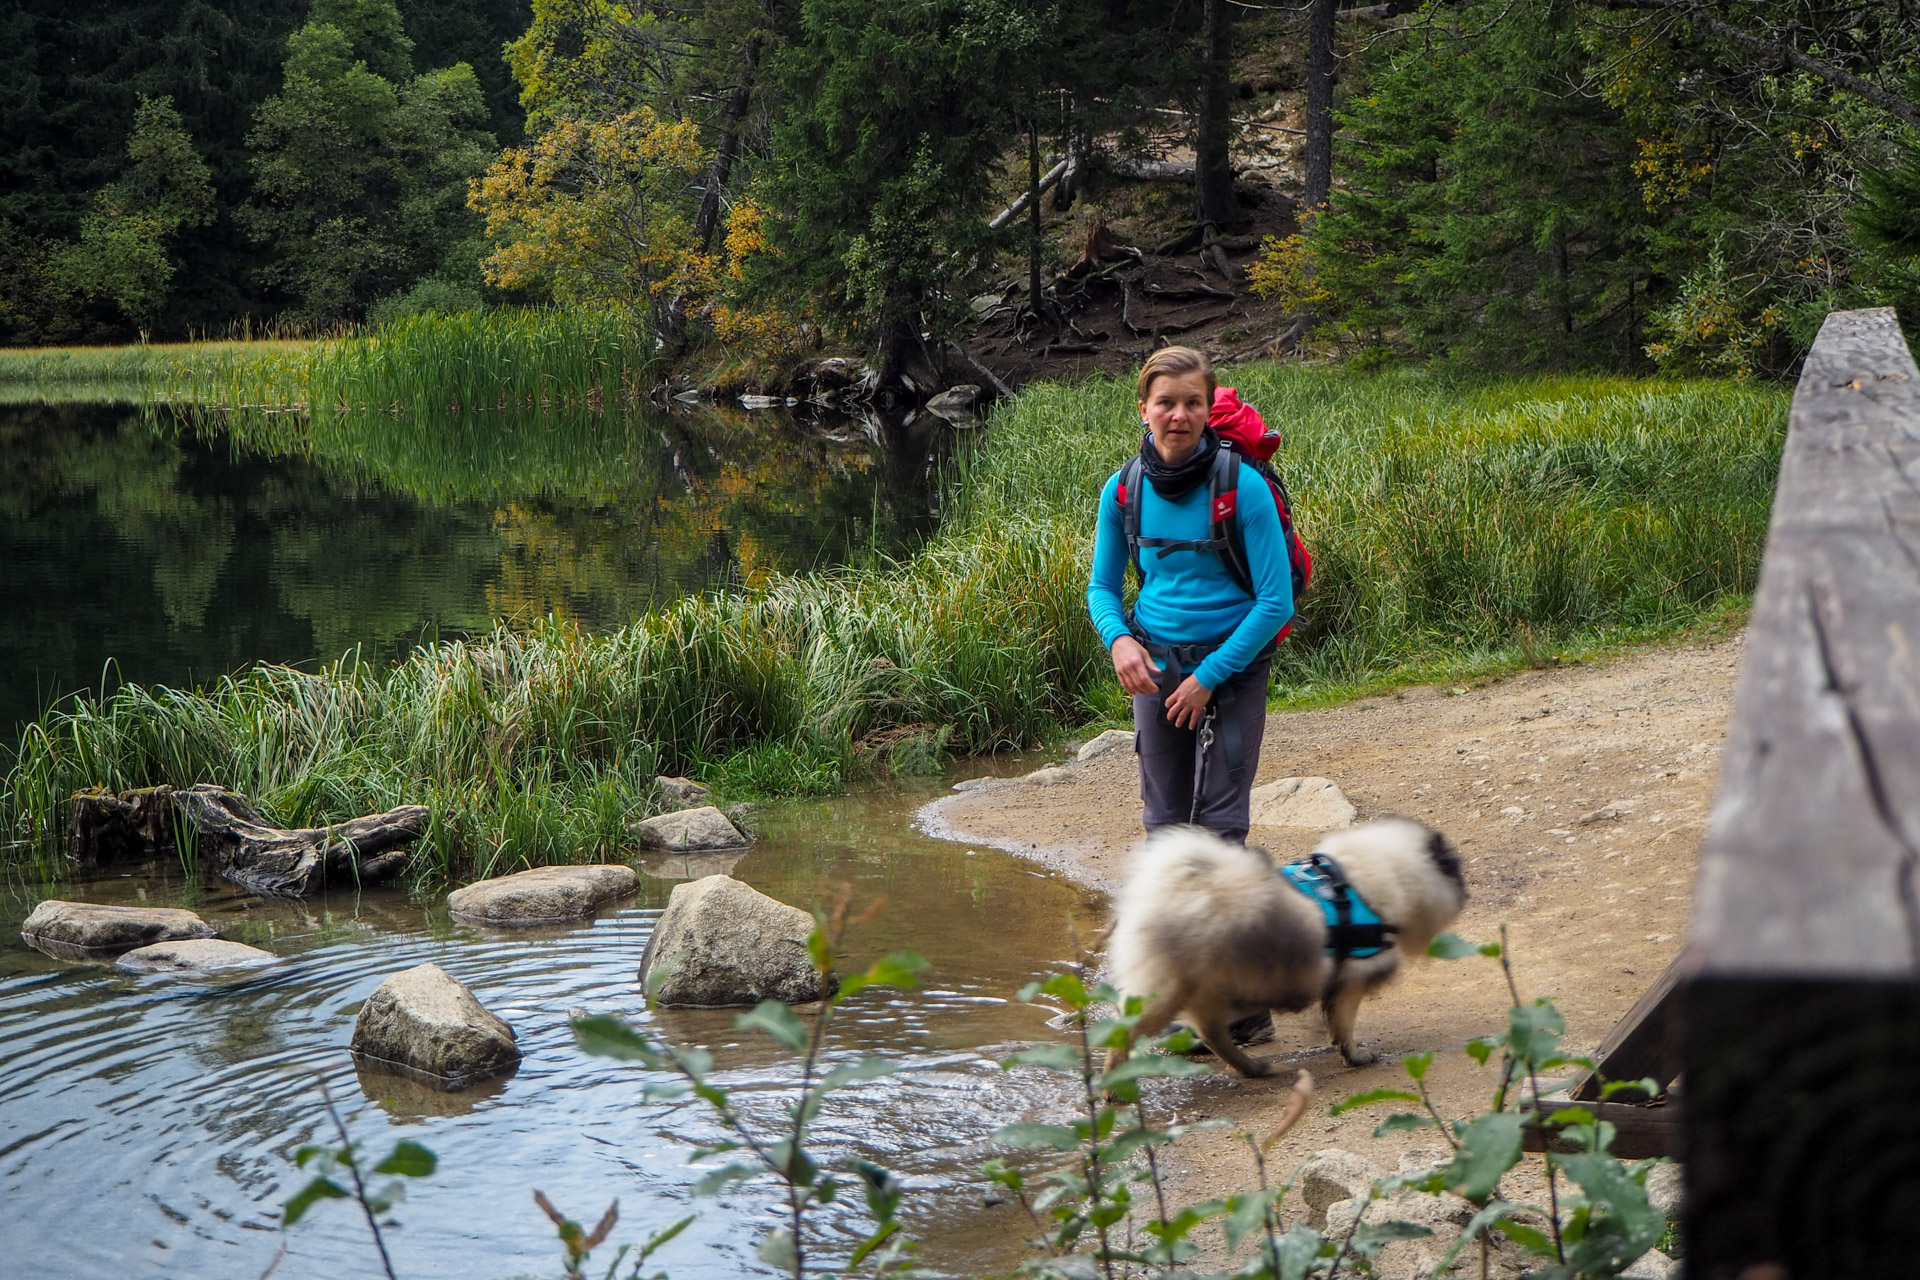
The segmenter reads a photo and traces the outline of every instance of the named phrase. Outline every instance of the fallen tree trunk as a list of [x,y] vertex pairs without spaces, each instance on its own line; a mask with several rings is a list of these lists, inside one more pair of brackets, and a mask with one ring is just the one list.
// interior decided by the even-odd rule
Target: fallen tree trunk
[[323,828],[283,829],[266,824],[245,796],[207,783],[183,790],[163,786],[120,793],[86,792],[75,795],[68,835],[68,857],[76,866],[90,868],[122,860],[178,854],[185,843],[224,877],[258,894],[301,897],[329,884],[371,885],[394,879],[404,868],[408,855],[404,847],[423,836],[430,814],[424,806],[406,806]]

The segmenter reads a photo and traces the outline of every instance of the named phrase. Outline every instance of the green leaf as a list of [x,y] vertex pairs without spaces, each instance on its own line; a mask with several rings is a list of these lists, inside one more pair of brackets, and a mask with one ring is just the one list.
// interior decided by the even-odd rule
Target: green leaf
[[1624,1080],[1607,1082],[1602,1088],[1602,1100],[1610,1099],[1620,1092],[1631,1091],[1642,1093],[1648,1098],[1658,1098],[1662,1092],[1661,1085],[1652,1078],[1643,1078],[1639,1080],[1628,1081]]
[[798,1256],[793,1237],[786,1228],[778,1228],[768,1234],[755,1250],[760,1259],[784,1273],[791,1273],[797,1268]]
[[1332,1106],[1327,1113],[1331,1116],[1337,1116],[1356,1108],[1386,1101],[1396,1101],[1417,1102],[1421,1100],[1418,1094],[1404,1090],[1389,1088],[1379,1088],[1354,1095]]
[[1060,973],[1052,976],[1040,984],[1039,992],[1059,999],[1070,1008],[1076,1010],[1085,1009],[1090,1002],[1090,998],[1080,978],[1073,973]]
[[822,1077],[818,1092],[828,1092],[856,1082],[880,1078],[894,1073],[899,1070],[900,1064],[892,1060],[878,1057],[868,1057],[849,1064],[836,1065]]
[[401,1140],[390,1154],[374,1169],[374,1173],[398,1175],[409,1177],[425,1177],[435,1172],[436,1158],[432,1152],[413,1140]]
[[1125,1131],[1112,1141],[1104,1150],[1107,1157],[1116,1162],[1124,1160],[1137,1150],[1150,1146],[1165,1145],[1173,1140],[1172,1135],[1159,1131],[1143,1128],[1135,1128]]
[[857,1268],[872,1251],[900,1230],[900,1224],[892,1219],[881,1224],[879,1228],[856,1247],[849,1260],[849,1269]]
[[323,1156],[330,1160],[332,1153],[330,1148],[317,1144],[307,1144],[299,1147],[295,1154],[295,1162],[297,1167],[304,1169],[310,1160]]
[[[1432,1272],[1434,1276],[1446,1275],[1464,1249],[1496,1220],[1517,1210],[1522,1207],[1496,1198],[1481,1208],[1469,1222]],[[1538,1277],[1540,1273],[1534,1272],[1529,1277]]]
[[660,1068],[667,1065],[662,1055],[645,1036],[619,1018],[608,1015],[596,1015],[570,1020],[577,1046],[588,1054],[628,1061],[636,1061],[653,1068]]
[[1142,1054],[1118,1064],[1113,1070],[1103,1073],[1096,1082],[1096,1088],[1111,1088],[1117,1085],[1142,1079],[1187,1077],[1213,1074],[1213,1069],[1208,1065],[1183,1058],[1156,1054]]
[[640,1250],[639,1260],[643,1261],[653,1253],[680,1234],[696,1220],[698,1214],[690,1214],[650,1235]]
[[687,1095],[691,1087],[684,1080],[669,1080],[649,1081],[642,1088],[642,1100],[647,1102],[676,1100]]
[[288,1201],[283,1211],[282,1228],[289,1228],[299,1221],[314,1203],[322,1199],[347,1198],[350,1193],[328,1178],[320,1177],[312,1181]]
[[1433,1059],[1432,1053],[1428,1052],[1408,1053],[1403,1060],[1403,1066],[1409,1077],[1415,1080],[1420,1080],[1424,1078],[1431,1066]]
[[1091,1047],[1101,1049],[1127,1049],[1131,1041],[1131,1023],[1125,1019],[1101,1019],[1088,1028],[1087,1039]]
[[1600,1274],[1616,1274],[1653,1247],[1667,1226],[1664,1218],[1650,1203],[1644,1186],[1621,1160],[1609,1154],[1600,1152],[1555,1157],[1556,1164],[1583,1189],[1592,1211],[1577,1248],[1569,1252],[1568,1262],[1587,1271]]
[[868,987],[879,986],[908,989],[919,986],[918,974],[929,967],[929,961],[915,953],[900,951],[875,962],[864,973],[852,976],[843,981],[840,992],[843,997]]
[[1221,1200],[1210,1200],[1183,1208],[1165,1222],[1150,1222],[1145,1224],[1145,1230],[1164,1242],[1169,1242],[1183,1238],[1196,1226],[1226,1211],[1226,1202]]
[[1376,1223],[1361,1223],[1354,1231],[1352,1238],[1354,1249],[1364,1257],[1371,1258],[1382,1246],[1393,1241],[1431,1238],[1433,1232],[1429,1228],[1411,1222],[1389,1219]]
[[735,1018],[736,1029],[762,1031],[793,1052],[804,1052],[810,1037],[809,1029],[788,1005],[778,1000],[768,999],[762,1001],[751,1011]]
[[1275,1280],[1306,1280],[1317,1258],[1328,1252],[1331,1247],[1316,1230],[1300,1225],[1279,1238],[1276,1243],[1273,1275]]
[[1494,949],[1490,952],[1478,944],[1471,942],[1450,931],[1443,931],[1432,940],[1426,949],[1426,955],[1443,960],[1453,960],[1476,954],[1498,955],[1498,944],[1488,944]]
[[1445,1185],[1470,1201],[1481,1205],[1492,1195],[1500,1180],[1520,1160],[1524,1117],[1513,1112],[1495,1112],[1480,1116],[1464,1128],[1460,1137],[1461,1146],[1444,1175]]
[[1381,1137],[1391,1133],[1416,1130],[1421,1128],[1437,1126],[1438,1122],[1429,1116],[1410,1113],[1395,1113],[1380,1124],[1374,1132],[1374,1137]]
[[1516,1222],[1509,1218],[1503,1217],[1494,1220],[1492,1226],[1508,1238],[1514,1241],[1536,1256],[1553,1257],[1556,1253],[1553,1241],[1547,1233],[1537,1228]]
[[1505,1035],[1482,1037],[1468,1041],[1464,1047],[1465,1052],[1479,1064],[1484,1066],[1490,1058],[1493,1051],[1505,1044]]
[[816,927],[809,933],[806,944],[809,957],[816,970],[824,973],[831,969],[836,958],[821,916],[816,912]]
[[1080,1135],[1070,1128],[1036,1122],[1018,1122],[1000,1128],[993,1133],[993,1141],[1004,1145],[1022,1148],[1048,1148],[1059,1151],[1072,1150],[1080,1142]]
[[1015,1053],[1000,1061],[1003,1069],[1020,1065],[1034,1065],[1078,1075],[1083,1069],[1083,1058],[1076,1048],[1060,1043],[1048,1043],[1033,1046]]
[[1536,1065],[1553,1056],[1565,1027],[1564,1020],[1550,1000],[1543,997],[1531,1005],[1510,1007],[1507,1044],[1516,1057],[1524,1063]]
[[768,1158],[774,1169],[794,1185],[805,1187],[813,1185],[818,1173],[817,1165],[802,1146],[797,1146],[791,1139],[784,1139],[773,1144],[768,1152]]
[[750,1166],[738,1163],[732,1163],[707,1173],[692,1186],[692,1193],[698,1196],[715,1195],[756,1175],[760,1171]]
[[1226,1202],[1226,1212],[1222,1225],[1229,1255],[1237,1251],[1241,1243],[1248,1235],[1264,1228],[1268,1198],[1266,1194],[1251,1192],[1229,1197]]

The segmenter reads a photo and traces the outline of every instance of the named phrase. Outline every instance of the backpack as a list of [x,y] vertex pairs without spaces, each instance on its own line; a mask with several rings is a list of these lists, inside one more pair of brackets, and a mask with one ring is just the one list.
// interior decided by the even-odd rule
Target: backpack
[[[1236,509],[1240,465],[1250,465],[1267,483],[1276,503],[1288,559],[1296,612],[1312,576],[1312,558],[1292,524],[1290,498],[1284,483],[1270,461],[1282,441],[1278,432],[1267,428],[1259,412],[1240,400],[1234,388],[1218,388],[1208,422],[1224,446],[1216,455],[1208,480],[1212,514],[1209,539],[1200,541],[1141,538],[1140,488],[1143,466],[1137,454],[1122,467],[1116,498],[1121,507],[1129,557],[1140,580],[1146,579],[1139,554],[1142,547],[1158,548],[1163,555],[1176,550],[1211,550],[1220,557],[1231,579],[1248,595],[1254,595],[1254,582]],[[1291,619],[1277,632],[1276,642],[1287,637],[1295,625]]]

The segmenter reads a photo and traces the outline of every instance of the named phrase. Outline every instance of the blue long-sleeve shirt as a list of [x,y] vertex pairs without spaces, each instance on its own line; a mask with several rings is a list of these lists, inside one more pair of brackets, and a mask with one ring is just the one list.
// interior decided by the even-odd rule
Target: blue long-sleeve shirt
[[[1251,598],[1234,582],[1219,557],[1210,551],[1175,551],[1161,558],[1157,548],[1141,548],[1145,581],[1135,604],[1135,619],[1155,641],[1168,644],[1219,644],[1193,674],[1208,691],[1241,671],[1294,614],[1291,577],[1277,506],[1265,480],[1250,466],[1240,466],[1236,504],[1256,593]],[[1090,616],[1108,648],[1128,630],[1121,597],[1128,557],[1116,472],[1107,482],[1100,499],[1088,600]],[[1199,484],[1178,500],[1164,500],[1142,476],[1139,495],[1142,537],[1202,541],[1211,535],[1209,485]]]

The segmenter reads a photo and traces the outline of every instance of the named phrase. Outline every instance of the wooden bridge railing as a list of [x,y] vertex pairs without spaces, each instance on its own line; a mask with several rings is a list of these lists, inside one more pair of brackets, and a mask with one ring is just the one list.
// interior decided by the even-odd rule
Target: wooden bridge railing
[[1808,358],[1796,391],[1761,574],[1729,724],[1720,785],[1705,839],[1691,930],[1674,1011],[1680,1047],[1686,1267],[1690,1280],[1800,1280],[1804,1278],[1920,1276],[1920,377],[1890,309],[1830,314]]

